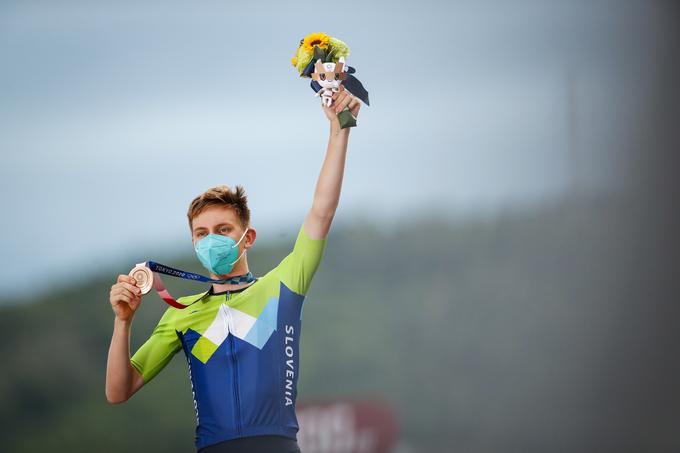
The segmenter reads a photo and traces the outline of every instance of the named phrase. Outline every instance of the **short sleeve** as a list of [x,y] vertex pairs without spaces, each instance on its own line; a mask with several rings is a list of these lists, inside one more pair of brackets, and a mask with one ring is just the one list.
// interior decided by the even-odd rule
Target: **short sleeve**
[[293,250],[289,255],[284,258],[277,268],[280,280],[291,290],[296,293],[304,296],[308,291],[313,277],[319,265],[327,242],[327,238],[319,239],[313,239],[308,236],[304,229],[304,223],[299,231]]
[[147,340],[136,352],[130,359],[131,364],[139,371],[142,376],[145,383],[150,381],[168,364],[173,357],[181,348],[181,342],[175,331],[174,325],[171,321],[171,315],[174,310],[173,308],[168,308],[153,331],[151,335]]

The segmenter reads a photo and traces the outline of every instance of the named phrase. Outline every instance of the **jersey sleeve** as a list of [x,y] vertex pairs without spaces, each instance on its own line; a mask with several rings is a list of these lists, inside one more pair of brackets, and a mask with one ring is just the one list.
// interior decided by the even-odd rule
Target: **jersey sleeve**
[[181,348],[181,342],[175,331],[174,325],[171,321],[174,309],[168,308],[163,315],[147,341],[142,345],[130,359],[131,365],[135,367],[141,374],[145,383],[147,383],[155,377],[170,361],[173,357]]
[[313,277],[318,267],[326,245],[327,238],[319,239],[313,239],[308,236],[304,229],[304,223],[300,229],[292,252],[282,260],[277,269],[281,281],[291,290],[296,293],[304,296],[308,291]]

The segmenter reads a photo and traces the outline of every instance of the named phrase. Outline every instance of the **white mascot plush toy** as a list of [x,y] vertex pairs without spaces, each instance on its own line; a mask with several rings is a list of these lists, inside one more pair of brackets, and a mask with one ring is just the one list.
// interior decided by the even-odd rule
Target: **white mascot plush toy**
[[320,96],[324,105],[330,107],[333,101],[331,96],[337,92],[342,81],[346,79],[347,73],[347,69],[344,58],[340,57],[337,63],[329,62],[323,63],[318,58],[314,66],[315,70],[312,74],[312,79],[317,81],[322,88],[314,96]]

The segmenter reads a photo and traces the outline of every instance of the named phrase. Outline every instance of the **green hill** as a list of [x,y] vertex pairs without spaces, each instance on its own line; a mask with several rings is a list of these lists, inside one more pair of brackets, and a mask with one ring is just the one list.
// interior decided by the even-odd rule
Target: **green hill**
[[[382,397],[398,411],[404,441],[418,451],[479,451],[555,451],[557,445],[568,451],[587,451],[589,446],[602,444],[611,430],[630,426],[635,418],[631,407],[608,384],[618,378],[621,390],[635,385],[620,376],[621,348],[634,316],[625,300],[625,278],[631,265],[629,241],[636,234],[627,227],[627,212],[611,200],[571,200],[459,223],[441,220],[444,216],[421,216],[386,233],[369,224],[337,225],[331,233],[326,253],[306,300],[301,347],[300,402],[340,397]],[[110,451],[183,452],[193,451],[194,413],[185,359],[181,354],[152,382],[125,404],[112,406],[104,400],[105,363],[114,319],[107,296],[117,273],[128,270],[115,269],[88,283],[22,303],[0,305],[1,350],[4,363],[0,383],[2,450],[10,452]],[[155,294],[146,297],[133,323],[132,352],[145,340],[166,307]],[[249,259],[256,274],[263,274],[287,254],[293,243],[254,250]],[[173,281],[168,283],[175,294],[199,292],[191,283]],[[193,256],[168,265],[201,271]]]

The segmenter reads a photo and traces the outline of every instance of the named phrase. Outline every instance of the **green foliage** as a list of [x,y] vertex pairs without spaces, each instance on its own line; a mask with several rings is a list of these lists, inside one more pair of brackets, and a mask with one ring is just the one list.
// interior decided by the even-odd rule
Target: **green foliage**
[[321,59],[322,63],[326,58],[326,51],[318,46],[314,46],[313,51],[313,59],[316,60]]

